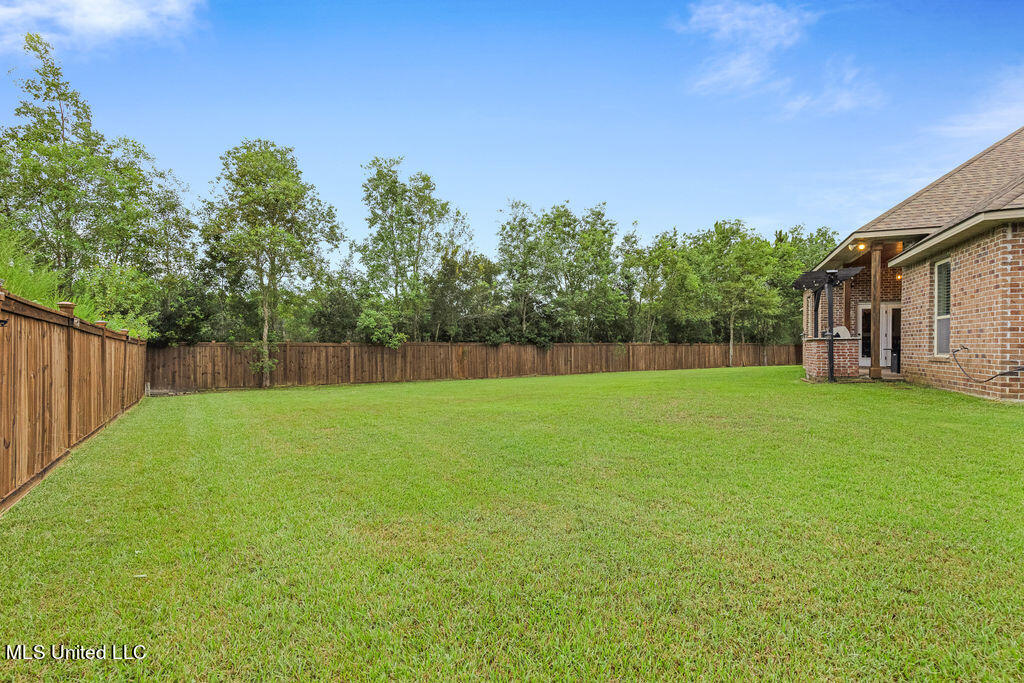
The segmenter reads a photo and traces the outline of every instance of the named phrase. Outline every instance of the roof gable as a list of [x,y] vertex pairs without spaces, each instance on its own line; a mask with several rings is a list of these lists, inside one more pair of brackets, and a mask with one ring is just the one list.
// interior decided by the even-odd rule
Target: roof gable
[[858,229],[855,233],[866,233],[904,229],[920,229],[924,232],[930,232],[974,214],[993,204],[1002,203],[1004,208],[1024,205],[1024,188],[1022,174],[1024,167],[1024,128],[1020,128]]

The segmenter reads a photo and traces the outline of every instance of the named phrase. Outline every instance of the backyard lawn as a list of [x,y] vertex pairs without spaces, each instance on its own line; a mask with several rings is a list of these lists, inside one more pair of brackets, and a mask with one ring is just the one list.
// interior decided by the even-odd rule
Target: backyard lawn
[[200,677],[585,678],[776,675],[886,678],[1024,676],[1024,408],[897,384],[807,385],[796,367],[700,370],[247,391],[147,399],[79,450],[0,520],[0,631],[8,644],[145,645],[147,657],[137,662],[0,662],[0,676],[80,675]]

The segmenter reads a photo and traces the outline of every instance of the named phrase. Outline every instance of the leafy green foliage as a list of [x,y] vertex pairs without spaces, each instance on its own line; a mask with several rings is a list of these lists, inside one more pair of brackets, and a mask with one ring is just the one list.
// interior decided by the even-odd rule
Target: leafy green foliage
[[221,156],[222,169],[215,181],[214,195],[204,203],[206,221],[202,228],[202,235],[212,262],[219,266],[229,290],[252,292],[258,301],[262,324],[258,363],[265,385],[269,385],[271,331],[279,310],[282,286],[291,281],[316,278],[325,271],[324,245],[337,247],[343,235],[333,207],[321,201],[314,187],[303,180],[293,149],[265,140],[246,140]]
[[404,311],[398,308],[392,299],[376,298],[364,302],[362,309],[357,320],[357,328],[370,343],[396,348],[408,340],[408,336],[402,330],[406,323]]
[[802,273],[812,269],[834,249],[837,243],[837,234],[830,229],[822,227],[808,233],[803,226],[795,226],[787,230],[777,231],[773,243],[773,268],[768,282],[779,291],[781,298],[779,312],[772,324],[770,338],[782,343],[799,342],[802,330],[802,317],[803,293],[789,286]]
[[777,288],[771,286],[769,281],[774,265],[771,244],[745,226],[742,221],[719,221],[710,229],[690,238],[690,251],[703,283],[701,291],[704,310],[713,311],[719,325],[726,330],[730,348],[730,364],[737,325],[764,338],[768,323],[778,315],[781,297]]
[[22,123],[0,129],[0,190],[8,225],[27,229],[33,236],[33,251],[60,274],[62,286],[69,291],[87,270],[114,265],[152,275],[171,269],[184,252],[191,222],[179,196],[180,185],[171,173],[157,168],[141,144],[128,138],[108,139],[93,127],[91,109],[82,96],[67,81],[48,44],[37,34],[27,34],[24,49],[38,61],[33,77],[19,80],[24,97],[13,113]]
[[[157,344],[186,345],[218,338],[212,326],[217,312],[220,308],[209,277],[192,269],[180,274],[172,274],[161,278],[157,284],[157,291],[151,303],[156,310],[151,324]],[[228,340],[231,334],[221,334],[218,339]]]
[[[90,322],[106,320],[110,328],[118,330],[127,329],[132,336],[144,338],[150,335],[149,315],[139,310],[137,306],[140,299],[135,299],[135,306],[112,308],[108,290],[98,286],[94,288],[88,286],[88,281],[83,282],[74,294],[63,290],[61,274],[49,268],[31,255],[31,237],[24,233],[0,226],[0,280],[4,289],[18,296],[55,309],[61,301],[69,300],[76,303],[75,316]],[[98,273],[105,287],[123,287],[138,295],[140,287],[146,287],[145,280],[136,279],[130,272]]]
[[675,230],[656,235],[649,246],[643,246],[635,233],[627,233],[619,247],[620,271],[620,286],[629,303],[629,317],[632,322],[632,339],[643,342],[664,341],[669,338],[670,325],[704,320],[711,314],[705,307],[700,291],[702,282],[695,272],[691,255]]
[[467,248],[455,247],[442,256],[437,270],[428,277],[426,287],[427,296],[430,303],[428,318],[432,327],[430,332],[434,341],[492,341],[501,326],[502,303],[498,293],[498,280],[500,273],[498,266],[485,256]]
[[[359,327],[369,338],[422,340],[429,303],[427,280],[437,268],[443,255],[452,251],[468,239],[464,216],[448,202],[436,197],[436,185],[430,176],[422,172],[413,173],[406,181],[399,174],[402,158],[384,158],[376,157],[364,167],[368,174],[363,184],[363,201],[367,208],[367,226],[370,234],[356,246],[365,272],[364,293],[372,313],[360,317]],[[384,326],[377,332],[370,326],[378,323]]]
[[0,227],[0,280],[4,289],[14,294],[54,308],[59,299],[60,275],[42,264],[31,255],[30,240],[24,233],[8,228]]

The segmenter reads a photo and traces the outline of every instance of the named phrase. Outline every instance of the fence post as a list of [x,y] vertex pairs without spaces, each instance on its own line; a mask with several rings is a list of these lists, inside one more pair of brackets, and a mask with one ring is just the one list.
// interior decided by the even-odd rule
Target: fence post
[[106,342],[107,338],[106,321],[96,321],[95,325],[99,326],[102,330],[101,345],[101,413],[103,424],[108,420],[107,409],[108,404],[107,399],[108,382],[107,375],[107,365]]
[[121,396],[121,412],[123,413],[126,407],[126,392],[127,382],[128,362],[129,342],[128,329],[122,329],[121,332],[125,334],[125,339],[123,340],[124,350]]
[[76,442],[74,431],[74,385],[76,375],[75,371],[74,336],[76,327],[74,314],[75,302],[60,302],[58,306],[60,311],[68,317],[66,332],[67,336],[66,345],[67,391],[67,428],[68,436],[67,446],[69,450]]

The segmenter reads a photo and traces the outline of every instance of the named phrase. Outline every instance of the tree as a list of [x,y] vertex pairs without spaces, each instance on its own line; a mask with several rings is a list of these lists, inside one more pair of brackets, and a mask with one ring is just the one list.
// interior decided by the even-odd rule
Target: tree
[[512,200],[505,211],[506,219],[500,226],[497,264],[501,274],[500,279],[501,294],[509,309],[513,322],[509,337],[513,341],[520,343],[536,343],[539,339],[537,324],[543,306],[548,295],[546,284],[548,280],[545,269],[550,260],[546,252],[547,246],[542,238],[536,216],[526,203]]
[[310,292],[310,322],[313,328],[315,340],[321,342],[348,342],[355,340],[361,308],[361,303],[357,295],[361,288],[359,276],[352,262],[351,252],[337,270],[318,281]]
[[68,291],[85,271],[98,266],[114,265],[151,275],[166,269],[171,261],[185,251],[193,226],[180,197],[181,186],[170,172],[157,169],[142,144],[125,137],[109,140],[93,127],[91,109],[83,97],[67,82],[49,44],[38,35],[29,33],[25,39],[25,51],[37,59],[34,76],[17,81],[25,96],[13,112],[23,123],[0,129],[0,195],[3,199],[3,223],[24,228],[33,235],[33,251],[60,274],[62,287]]
[[769,279],[771,284],[780,292],[781,301],[778,315],[773,327],[772,340],[778,343],[795,343],[799,341],[802,329],[803,292],[793,289],[792,284],[799,275],[817,266],[837,245],[838,237],[836,232],[826,227],[820,227],[812,232],[805,232],[804,226],[798,225],[786,230],[777,231],[772,245],[774,269]]
[[715,311],[728,331],[729,349],[729,364],[733,365],[736,328],[741,326],[764,334],[778,313],[781,298],[778,290],[771,285],[770,278],[774,271],[774,256],[769,242],[752,231],[741,220],[717,221],[713,228],[693,236],[689,243],[703,283],[704,304],[707,309]]
[[500,317],[501,307],[497,289],[498,267],[487,257],[470,249],[457,247],[450,252],[443,255],[438,269],[427,281],[427,290],[430,303],[429,317],[434,341],[498,341],[494,335]]
[[202,236],[211,255],[223,265],[226,280],[235,287],[253,292],[258,302],[262,327],[258,349],[258,367],[262,374],[264,386],[268,386],[273,365],[270,354],[271,329],[278,311],[282,286],[297,279],[311,278],[321,273],[326,265],[324,245],[337,248],[343,236],[334,208],[321,201],[314,186],[303,180],[292,148],[280,146],[266,139],[246,140],[223,154],[221,171],[215,180],[213,195],[204,202],[206,221],[202,229]]
[[[55,309],[59,302],[68,299],[66,290],[62,290],[60,273],[53,270],[33,253],[29,237],[26,233],[0,225],[0,279],[4,289],[14,294]],[[110,308],[108,292],[99,289],[95,292],[87,290],[80,291],[76,298],[75,316],[88,321],[106,320],[113,329],[128,329],[132,336],[145,337],[148,331],[148,312],[134,318],[138,308],[130,303],[124,307],[130,311],[124,314]],[[107,283],[115,285],[114,280],[122,275],[118,273],[106,278]],[[119,291],[118,296],[136,293],[130,285],[126,291]],[[149,283],[147,278],[142,285]],[[138,285],[137,281],[131,285]]]
[[572,342],[610,341],[615,321],[625,313],[625,300],[620,290],[616,287],[617,265],[614,257],[616,225],[607,215],[603,204],[588,209],[580,217],[573,213],[566,202],[553,207],[539,216],[538,223],[543,242],[542,253],[546,260],[544,274],[547,281],[545,287],[550,293],[552,314],[559,328],[561,341]]
[[157,295],[154,301],[154,315],[151,325],[153,332],[152,342],[163,345],[184,345],[213,340],[217,336],[210,327],[210,322],[218,308],[218,302],[213,290],[209,275],[195,268],[165,276],[157,282]]
[[701,306],[700,281],[693,270],[686,247],[676,230],[657,234],[649,246],[643,246],[634,232],[626,234],[619,249],[621,287],[630,304],[630,317],[632,321],[632,340],[650,343],[656,330],[666,330],[666,324],[670,321],[682,324],[706,318],[708,314]]
[[425,315],[430,304],[425,284],[428,277],[436,271],[441,256],[468,240],[468,230],[464,216],[454,206],[436,196],[436,185],[430,176],[422,172],[413,173],[406,182],[398,174],[403,158],[375,158],[363,167],[369,173],[363,184],[363,201],[367,208],[367,224],[370,234],[357,247],[366,275],[365,309],[358,324],[367,336],[395,347],[407,338],[418,342],[423,336]]
[[155,316],[154,305],[160,294],[159,284],[133,267],[114,264],[104,267],[92,267],[81,273],[72,290],[72,300],[78,302],[91,300],[100,315],[107,319],[134,320],[137,333],[144,337],[152,336],[151,323]]
[[360,312],[360,303],[353,289],[346,286],[344,280],[336,276],[331,276],[312,293],[313,302],[310,320],[314,330],[314,340],[320,342],[348,342],[353,340],[357,329]]

